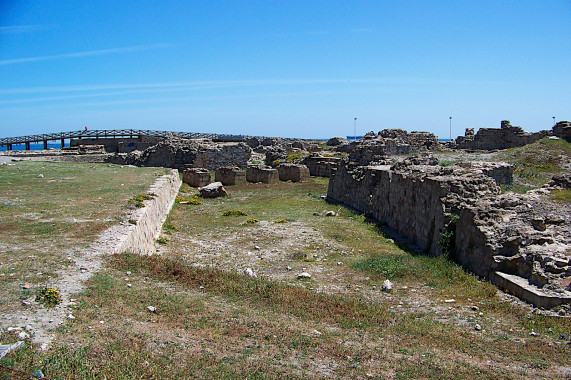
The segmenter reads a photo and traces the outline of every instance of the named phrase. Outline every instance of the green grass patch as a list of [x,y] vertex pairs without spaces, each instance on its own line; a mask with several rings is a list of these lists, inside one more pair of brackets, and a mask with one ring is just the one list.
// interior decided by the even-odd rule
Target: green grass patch
[[571,189],[562,189],[558,190],[555,190],[551,192],[550,199],[561,202],[567,203],[571,203]]
[[241,210],[233,209],[234,210],[229,210],[222,213],[222,216],[248,216],[248,213],[245,212]]

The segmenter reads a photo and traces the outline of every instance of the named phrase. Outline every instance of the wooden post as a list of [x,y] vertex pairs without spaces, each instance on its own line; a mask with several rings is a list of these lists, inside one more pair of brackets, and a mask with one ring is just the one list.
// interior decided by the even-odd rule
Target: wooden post
[[46,150],[48,149],[48,144],[47,140],[44,140],[43,143],[43,149]]
[[12,148],[12,144],[7,144],[7,149],[8,151],[12,151],[13,147]]
[[61,149],[63,149],[65,145],[65,139],[62,138],[61,141]]
[[25,142],[25,150],[30,150],[30,142]]

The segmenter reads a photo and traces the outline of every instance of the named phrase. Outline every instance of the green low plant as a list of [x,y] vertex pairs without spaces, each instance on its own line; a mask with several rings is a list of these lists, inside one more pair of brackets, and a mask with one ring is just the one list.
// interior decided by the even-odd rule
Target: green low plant
[[170,240],[164,237],[161,237],[156,240],[157,243],[161,245],[166,245],[168,242]]
[[287,219],[277,219],[279,220],[275,220],[274,223],[279,224],[284,223],[288,223]]
[[128,204],[133,205],[138,208],[140,208],[144,207],[144,201],[153,199],[155,195],[153,194],[139,194],[129,199]]
[[192,197],[191,198],[185,197],[181,195],[177,195],[176,199],[175,197],[175,202],[181,204],[201,205],[203,204],[203,203],[196,194]]
[[254,218],[249,218],[243,223],[246,225],[254,224],[259,222],[259,220]]
[[171,234],[174,232],[178,231],[178,228],[173,224],[167,221],[163,225],[163,229],[165,233],[170,235]]
[[223,216],[245,216],[249,215],[245,212],[237,209],[232,209],[234,210],[229,210],[224,212],[222,215]]
[[43,287],[38,289],[38,293],[36,296],[36,301],[45,305],[49,307],[54,307],[61,302],[61,296],[60,291],[55,288],[51,288]]

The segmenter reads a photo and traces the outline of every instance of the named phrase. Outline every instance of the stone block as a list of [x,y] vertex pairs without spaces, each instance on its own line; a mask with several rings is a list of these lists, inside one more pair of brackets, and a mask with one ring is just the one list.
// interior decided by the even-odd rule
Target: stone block
[[246,182],[246,175],[244,171],[237,167],[222,167],[215,170],[215,181],[221,182],[224,185],[235,185],[242,184]]
[[248,167],[246,173],[246,182],[256,183],[260,182],[265,183],[275,183],[279,181],[279,174],[277,170],[272,168],[260,165],[252,165]]
[[188,168],[183,170],[183,182],[193,187],[202,187],[207,185],[211,183],[211,177],[210,173],[207,169],[201,168]]
[[288,181],[299,182],[308,181],[310,178],[310,171],[306,165],[296,164],[280,164],[278,168],[279,178],[282,181]]

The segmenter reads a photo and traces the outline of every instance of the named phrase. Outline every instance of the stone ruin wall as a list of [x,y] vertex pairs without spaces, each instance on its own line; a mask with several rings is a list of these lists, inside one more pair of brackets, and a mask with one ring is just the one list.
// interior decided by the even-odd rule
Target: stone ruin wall
[[310,171],[306,165],[294,164],[280,164],[277,169],[278,170],[279,178],[282,181],[302,182],[310,180]]
[[155,194],[152,200],[145,201],[145,206],[137,211],[137,213],[134,217],[136,224],[129,226],[129,231],[122,237],[115,251],[116,253],[127,252],[143,255],[149,255],[156,252],[156,239],[159,237],[162,227],[179,191],[181,181],[177,170],[171,170],[169,174],[162,176],[149,188],[148,192]]
[[251,148],[244,143],[214,143],[210,141],[190,140],[186,140],[172,137],[165,139],[157,144],[150,147],[142,152],[137,151],[126,154],[116,154],[108,157],[107,161],[112,163],[121,164],[127,164],[139,166],[166,167],[181,170],[189,166],[211,170],[221,167],[230,165],[242,168],[246,167],[252,153]]
[[[344,159],[330,181],[327,196],[328,200],[345,205],[359,212],[367,213],[385,225],[387,232],[405,241],[412,249],[434,255],[443,254],[443,234],[451,234],[449,249],[453,249],[457,261],[472,272],[489,279],[495,284],[537,306],[547,307],[571,302],[571,257],[567,254],[571,249],[571,206],[558,204],[546,199],[550,189],[539,189],[524,195],[510,193],[501,195],[497,182],[505,182],[510,172],[509,165],[494,163],[473,163],[470,168],[460,166],[446,167],[419,164],[413,159],[393,165],[358,166]],[[568,174],[558,185],[569,186]]]
[[324,157],[316,153],[314,153],[304,159],[302,163],[308,167],[311,176],[326,177],[326,178],[330,177],[332,172],[336,170],[337,165],[341,159],[337,157]]
[[534,133],[525,132],[520,126],[512,126],[508,120],[503,120],[501,123],[501,128],[480,128],[475,135],[473,128],[467,128],[464,136],[460,136],[456,139],[454,147],[458,149],[483,150],[491,150],[506,149],[530,144],[543,138],[552,135],[551,131],[545,130]]

